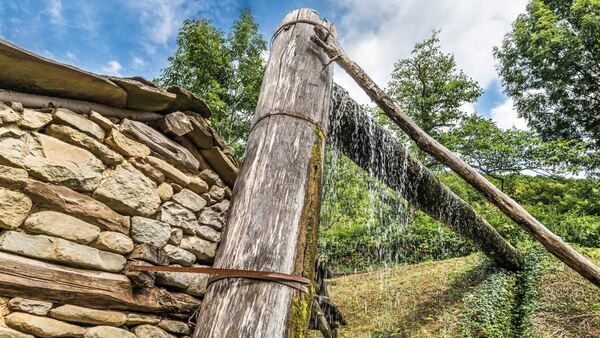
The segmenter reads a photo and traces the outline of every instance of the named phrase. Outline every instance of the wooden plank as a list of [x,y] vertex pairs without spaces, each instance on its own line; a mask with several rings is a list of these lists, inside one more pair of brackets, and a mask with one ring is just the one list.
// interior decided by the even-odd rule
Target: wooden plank
[[79,100],[54,97],[17,92],[8,90],[0,89],[0,101],[7,102],[20,102],[24,107],[37,109],[46,108],[65,108],[80,114],[89,114],[92,110],[104,116],[121,118],[127,118],[139,121],[152,121],[162,119],[163,115],[155,113],[143,111],[139,111],[113,107],[102,104]]
[[30,93],[48,95],[94,102],[105,104],[114,107],[126,107],[127,92],[107,79],[85,71],[41,57],[0,39],[0,87],[8,89]]
[[[315,49],[309,39],[314,27],[308,20],[322,24],[333,30],[329,23],[322,21],[315,10],[301,9],[290,12],[282,22],[283,27],[274,38],[254,118],[255,126],[249,137],[245,160],[235,185],[226,234],[221,242],[214,266],[218,268],[246,269],[296,274],[313,280],[318,230],[325,126],[329,109],[333,69],[321,70],[327,58]],[[236,278],[219,280],[208,287],[201,311],[211,314],[198,319],[194,337],[292,337],[307,336],[312,295],[301,294],[295,289],[280,284]]]
[[[503,267],[512,270],[519,269],[523,263],[523,256],[463,200],[441,183],[431,171],[405,149],[385,128],[371,120],[363,108],[349,97],[346,91],[336,86],[333,97],[330,127],[336,129],[329,132],[331,144],[345,153],[349,158],[403,196],[412,204],[433,218],[447,225],[456,232],[473,243],[484,253]],[[357,143],[356,135],[360,135],[360,143]]]
[[129,280],[125,275],[73,268],[40,261],[3,252],[0,252],[0,295],[10,297],[20,297],[43,300],[58,303],[64,303],[102,309],[115,309],[148,312],[179,312],[192,313],[200,306],[201,302],[191,296],[167,292],[163,289],[151,288],[134,291]]
[[485,196],[487,200],[527,231],[552,254],[596,286],[600,287],[600,267],[596,266],[592,261],[575,250],[560,237],[547,228],[519,204],[489,181],[481,174],[458,156],[450,151],[440,143],[422,130],[364,71],[359,65],[352,61],[339,45],[336,39],[329,37],[326,31],[320,28],[316,28],[311,40],[317,44],[349,74],[365,92],[386,114],[397,125],[417,144],[420,149],[451,169],[468,183]]
[[121,123],[121,132],[130,136],[145,144],[153,151],[164,157],[168,161],[177,166],[181,165],[189,171],[196,172],[200,165],[198,161],[187,149],[168,138],[160,132],[145,124],[140,122],[124,119]]

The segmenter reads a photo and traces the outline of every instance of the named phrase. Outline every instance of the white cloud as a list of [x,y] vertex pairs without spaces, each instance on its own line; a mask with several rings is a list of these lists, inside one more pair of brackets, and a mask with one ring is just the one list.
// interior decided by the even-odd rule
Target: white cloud
[[523,130],[527,130],[527,125],[526,120],[518,116],[518,112],[514,109],[513,100],[509,98],[503,103],[495,107],[491,111],[491,117],[493,121],[495,121],[499,128],[508,129],[514,128]]
[[[144,1],[132,0],[127,3],[137,12],[140,22],[144,28],[147,35],[151,42],[163,45],[166,45],[178,32],[183,23],[183,20],[191,17],[200,10],[208,7],[211,1],[195,1],[173,0],[168,1],[156,0],[148,0]],[[148,47],[148,51],[152,52],[154,48]]]
[[122,66],[121,65],[118,61],[114,60],[109,60],[111,61],[108,61],[106,65],[105,65],[101,68],[101,72],[105,73],[106,75],[121,76],[120,71],[122,70]]
[[78,58],[77,57],[75,53],[71,51],[67,51],[65,54],[65,55],[68,60],[74,61]]
[[62,14],[62,10],[63,8],[61,0],[51,0],[48,4],[48,6],[47,11],[50,17],[50,22],[56,25],[62,25],[65,23],[64,22]]
[[138,69],[144,66],[145,65],[145,61],[141,58],[136,56],[133,56],[132,61],[132,68],[137,69]]
[[[401,57],[408,57],[415,43],[427,37],[433,29],[441,29],[440,39],[443,50],[454,54],[459,67],[485,87],[497,78],[492,48],[500,44],[503,37],[510,29],[512,23],[519,13],[524,12],[528,0],[484,1],[478,0],[381,0],[377,2],[360,0],[330,0],[336,11],[341,14],[335,19],[343,48],[381,87],[385,87],[390,78],[394,63]],[[350,91],[351,95],[361,103],[370,103],[369,99],[344,71],[336,67],[335,80]]]
[[469,115],[475,114],[476,112],[475,106],[473,103],[467,102],[460,106],[459,109],[460,110],[465,113]]

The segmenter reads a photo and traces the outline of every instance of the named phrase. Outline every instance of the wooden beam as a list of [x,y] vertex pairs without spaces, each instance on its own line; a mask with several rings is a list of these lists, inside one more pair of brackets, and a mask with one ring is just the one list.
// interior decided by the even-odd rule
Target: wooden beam
[[[447,225],[461,236],[474,244],[485,254],[497,262],[500,266],[512,270],[520,269],[524,257],[463,200],[442,184],[430,170],[420,163],[418,159],[410,154],[388,131],[371,119],[360,105],[350,98],[347,92],[338,86],[334,86],[334,93],[332,97],[332,110],[330,114],[330,129],[328,133],[331,144],[343,152],[358,165],[398,192],[412,204],[433,218]],[[358,136],[361,142],[356,142]]]
[[[301,9],[288,13],[274,37],[270,54],[247,147],[245,160],[235,185],[226,233],[220,245],[214,266],[218,268],[246,269],[279,272],[300,275],[313,281],[318,230],[323,159],[324,135],[331,94],[332,69],[322,71],[322,65],[326,60],[325,55],[314,48],[309,39],[315,25],[306,21],[323,25],[333,32],[334,27],[321,19],[315,10]],[[229,278],[214,282],[207,288],[201,312],[211,314],[198,319],[194,337],[292,337],[307,336],[312,297],[288,286],[270,282]]]
[[121,108],[117,108],[97,103],[72,99],[45,96],[18,92],[2,89],[0,89],[0,101],[7,102],[20,102],[24,107],[37,109],[46,108],[65,108],[80,114],[88,114],[91,110],[95,111],[104,116],[121,118],[127,118],[138,121],[152,121],[161,119],[165,116],[156,113],[132,110]]
[[200,307],[201,301],[187,295],[169,292],[163,289],[154,288],[142,289],[134,291],[130,282],[126,276],[119,274],[72,268],[6,253],[0,251],[0,295],[10,297],[21,297],[61,303],[65,303],[93,308],[126,310],[148,312],[177,312],[192,313]]
[[315,44],[319,46],[342,68],[350,75],[365,92],[386,114],[397,125],[425,152],[451,169],[482,194],[505,214],[527,231],[547,249],[552,254],[592,283],[600,288],[600,267],[596,266],[592,261],[579,253],[557,235],[553,233],[515,201],[490,182],[476,170],[458,156],[450,151],[420,128],[364,71],[359,65],[352,61],[340,46],[335,37],[331,37],[322,27],[315,27],[315,35],[310,38]]

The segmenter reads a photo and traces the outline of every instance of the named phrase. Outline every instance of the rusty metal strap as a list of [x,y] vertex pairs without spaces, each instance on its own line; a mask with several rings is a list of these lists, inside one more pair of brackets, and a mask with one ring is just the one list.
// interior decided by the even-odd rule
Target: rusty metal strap
[[219,280],[229,278],[243,278],[262,281],[274,282],[288,286],[303,292],[308,293],[308,289],[305,285],[310,285],[310,280],[306,278],[289,274],[274,272],[249,270],[231,269],[212,268],[202,267],[177,267],[155,266],[128,266],[129,271],[167,272],[201,273],[211,274],[208,284],[210,284]]

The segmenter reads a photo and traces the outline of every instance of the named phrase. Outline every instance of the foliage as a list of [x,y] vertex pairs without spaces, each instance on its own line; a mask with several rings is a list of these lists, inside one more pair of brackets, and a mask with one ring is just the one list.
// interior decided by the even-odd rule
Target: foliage
[[263,55],[266,51],[266,42],[258,31],[258,27],[249,9],[244,9],[227,37],[223,32],[214,27],[212,21],[206,19],[186,20],[178,36],[177,42],[178,47],[174,55],[169,58],[169,66],[163,69],[158,82],[163,86],[178,85],[202,96],[213,110],[212,122],[219,135],[222,136],[237,156],[241,158],[249,131],[252,114],[256,106],[265,65]]
[[590,161],[585,152],[587,147],[583,142],[574,140],[554,140],[545,142],[533,132],[514,129],[504,130],[498,127],[492,120],[473,114],[463,118],[460,125],[442,136],[441,141],[446,147],[457,153],[472,166],[484,174],[499,178],[503,175],[515,175],[525,171],[533,172],[544,175],[571,173],[575,174],[582,170]]
[[597,116],[600,109],[600,47],[598,37],[600,33],[600,1],[596,0],[532,0],[527,7],[526,13],[520,15],[514,23],[512,30],[505,38],[501,46],[493,51],[500,62],[498,69],[502,77],[507,94],[514,98],[519,113],[528,120],[530,126],[540,133],[546,139],[564,139],[591,140],[600,146],[600,121]]
[[410,58],[397,60],[392,73],[392,79],[388,85],[388,91],[406,113],[426,132],[436,139],[447,130],[455,126],[462,114],[459,107],[467,102],[473,102],[481,95],[481,89],[479,85],[462,71],[458,69],[452,54],[446,54],[441,51],[440,42],[438,35],[439,31],[434,31],[427,39],[416,44]]

